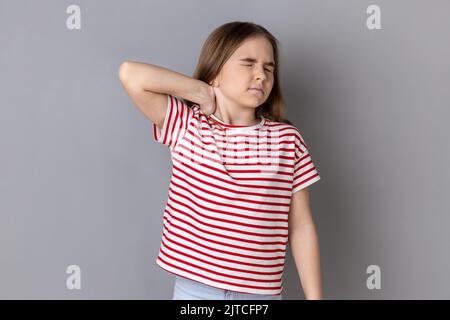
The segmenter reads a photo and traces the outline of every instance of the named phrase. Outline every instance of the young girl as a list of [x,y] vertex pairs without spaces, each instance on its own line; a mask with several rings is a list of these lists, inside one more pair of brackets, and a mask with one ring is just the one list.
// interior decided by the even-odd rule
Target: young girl
[[308,187],[320,179],[301,134],[291,122],[283,118],[284,104],[279,79],[278,40],[263,27],[249,22],[231,22],[223,25],[212,32],[204,44],[193,78],[158,66],[130,61],[124,62],[119,68],[120,79],[133,102],[153,123],[153,139],[169,147],[173,167],[164,214],[161,245],[156,261],[157,265],[176,276],[173,299],[281,299],[283,288],[282,278],[287,244],[291,247],[306,299],[321,299],[321,287],[319,249],[316,231],[310,212]]

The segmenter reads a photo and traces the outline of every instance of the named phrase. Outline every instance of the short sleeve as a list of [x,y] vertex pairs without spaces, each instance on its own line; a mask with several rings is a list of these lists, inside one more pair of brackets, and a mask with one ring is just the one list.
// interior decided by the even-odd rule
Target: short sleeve
[[169,146],[170,150],[173,150],[183,138],[187,130],[191,118],[193,114],[193,110],[179,98],[168,94],[167,109],[162,129],[161,129],[153,122],[153,135],[154,141],[159,142],[165,145]]
[[292,190],[292,194],[305,188],[311,185],[315,182],[321,179],[321,178],[313,162],[309,152],[306,144],[302,136],[297,132],[296,136],[295,149],[295,160],[293,178]]

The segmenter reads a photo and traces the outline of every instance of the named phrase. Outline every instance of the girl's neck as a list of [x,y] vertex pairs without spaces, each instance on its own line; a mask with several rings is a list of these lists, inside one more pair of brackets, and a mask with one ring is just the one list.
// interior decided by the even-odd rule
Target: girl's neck
[[255,110],[251,108],[235,107],[231,107],[231,105],[227,105],[228,107],[224,107],[222,103],[218,102],[216,108],[215,112],[212,114],[216,117],[221,121],[227,124],[239,126],[252,126],[258,124],[260,121],[260,119],[256,118]]

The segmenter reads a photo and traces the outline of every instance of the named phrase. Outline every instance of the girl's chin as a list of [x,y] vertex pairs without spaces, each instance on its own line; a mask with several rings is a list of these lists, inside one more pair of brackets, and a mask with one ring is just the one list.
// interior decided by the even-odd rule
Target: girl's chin
[[252,108],[256,109],[257,108],[264,103],[263,99],[258,99],[252,98],[254,99],[249,99],[242,104],[244,106],[249,107],[247,108]]

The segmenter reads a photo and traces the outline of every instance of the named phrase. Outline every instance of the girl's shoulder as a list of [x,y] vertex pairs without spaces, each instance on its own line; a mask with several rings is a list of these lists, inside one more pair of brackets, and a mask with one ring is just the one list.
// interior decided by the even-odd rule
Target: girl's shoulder
[[301,137],[301,136],[300,132],[296,126],[288,123],[275,121],[270,119],[266,119],[266,124],[265,122],[266,127],[272,131],[278,131],[295,135]]
[[274,121],[272,120],[266,119],[266,128],[273,132],[276,132],[276,136],[280,137],[280,139],[294,142],[294,145],[298,147],[298,148],[307,147],[303,134],[300,131],[295,125],[287,123]]

